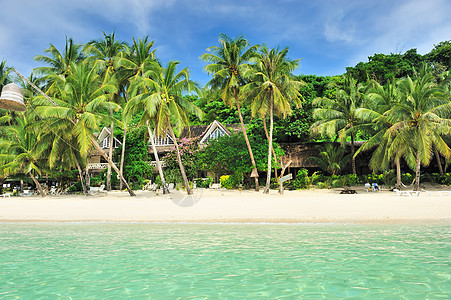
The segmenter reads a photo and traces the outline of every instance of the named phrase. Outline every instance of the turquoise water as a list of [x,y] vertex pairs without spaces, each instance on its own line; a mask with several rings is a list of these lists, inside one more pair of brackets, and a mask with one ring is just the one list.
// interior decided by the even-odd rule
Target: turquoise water
[[351,297],[385,299],[389,298],[422,299],[449,298],[451,294],[451,270],[450,265],[451,243],[451,225],[347,225],[341,224],[297,225],[157,224],[79,223],[44,223],[22,224],[2,223],[0,227],[0,299],[122,299],[227,298],[279,298],[328,299]]

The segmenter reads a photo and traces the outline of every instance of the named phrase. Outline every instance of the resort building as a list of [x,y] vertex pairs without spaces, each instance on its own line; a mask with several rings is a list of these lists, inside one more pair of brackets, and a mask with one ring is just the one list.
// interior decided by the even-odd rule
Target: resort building
[[[87,168],[92,173],[97,173],[106,168],[107,168],[108,164],[101,154],[95,149],[91,149],[88,159],[88,163]],[[103,151],[107,156],[109,155],[110,145],[111,130],[107,127],[103,127],[102,131],[100,133],[97,137],[97,141],[101,147]],[[118,139],[114,137],[113,140],[113,151],[121,146],[122,144]]]
[[[232,124],[226,126],[219,122],[215,120],[208,125],[189,126],[183,130],[180,136],[180,139],[189,139],[198,138],[200,147],[205,147],[211,139],[213,140],[223,136],[229,136],[234,133],[241,131],[241,124]],[[161,154],[163,155],[168,152],[174,150],[174,142],[169,133],[164,137],[154,137],[156,148],[159,155]],[[149,139],[149,145],[148,149],[149,153],[153,154],[153,153]]]

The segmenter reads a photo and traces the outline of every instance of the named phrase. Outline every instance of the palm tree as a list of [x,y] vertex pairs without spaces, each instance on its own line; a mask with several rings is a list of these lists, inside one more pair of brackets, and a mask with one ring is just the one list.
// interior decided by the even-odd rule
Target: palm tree
[[[411,151],[415,154],[415,190],[419,190],[421,164],[428,165],[431,159],[434,147],[441,154],[446,158],[450,156],[451,152],[450,148],[444,140],[443,136],[449,136],[451,132],[451,121],[450,117],[451,105],[450,99],[436,83],[432,74],[424,66],[420,76],[414,80],[408,77],[400,81],[399,86],[402,97],[401,102],[397,104],[388,112],[393,126],[389,129],[397,132],[400,142],[408,146]],[[393,143],[389,150],[392,154],[397,151],[397,144]]]
[[341,172],[346,166],[348,164],[351,157],[350,155],[345,155],[345,148],[338,146],[338,147],[331,143],[328,143],[324,146],[318,146],[317,149],[319,152],[319,157],[310,157],[310,160],[314,162],[319,165],[322,170],[328,173],[333,175],[340,174]]
[[246,142],[253,167],[252,176],[254,177],[255,183],[255,190],[259,191],[258,178],[258,174],[254,157],[246,131],[241,111],[240,96],[242,88],[247,82],[244,76],[245,72],[249,69],[248,63],[255,53],[259,45],[250,46],[248,42],[243,36],[233,39],[222,33],[219,37],[219,46],[214,46],[207,49],[210,53],[204,53],[200,58],[209,63],[204,69],[208,73],[214,76],[207,84],[214,90],[220,90],[220,94],[223,101],[231,107],[236,105],[241,124],[241,128]]
[[[34,72],[45,75],[56,74],[61,75],[68,76],[70,72],[70,65],[72,62],[76,63],[82,61],[84,58],[82,51],[82,45],[75,44],[72,38],[67,38],[66,36],[65,48],[62,53],[52,44],[49,45],[51,46],[43,51],[49,55],[38,55],[34,57],[34,60],[45,63],[50,66],[34,68]],[[47,77],[42,78],[45,80]]]
[[39,141],[38,135],[36,131],[27,130],[27,125],[34,120],[33,119],[31,114],[26,115],[20,114],[13,120],[15,124],[8,126],[8,134],[3,136],[0,140],[0,148],[5,149],[5,152],[0,153],[0,173],[13,174],[25,173],[32,179],[39,191],[42,197],[45,197],[45,193],[37,179],[36,174],[41,174],[41,167],[44,160],[42,160],[42,153],[44,149]]
[[[131,95],[130,90],[130,85],[132,85],[134,81],[139,81],[143,74],[144,70],[148,69],[151,63],[156,60],[155,55],[155,49],[152,49],[155,41],[148,41],[149,37],[147,36],[143,39],[139,38],[138,42],[134,37],[133,40],[133,44],[131,48],[127,46],[126,50],[123,56],[118,61],[118,65],[121,69],[120,76],[125,79],[123,82],[127,82],[124,88],[124,94],[125,106]],[[123,171],[123,167],[125,154],[127,127],[127,120],[126,115],[123,111],[123,120],[124,124],[122,149],[120,167],[121,174]],[[168,193],[169,191],[165,185],[164,178],[159,159],[156,159],[158,168],[163,182],[163,193]],[[154,154],[157,158],[158,156],[155,149]],[[122,191],[122,181],[120,184],[120,188]],[[153,143],[152,138],[151,141]]]
[[391,123],[387,113],[392,107],[400,101],[400,94],[396,84],[392,82],[388,82],[385,86],[381,86],[377,81],[371,81],[373,87],[368,90],[367,97],[368,101],[365,103],[365,107],[357,109],[356,114],[360,120],[363,128],[368,130],[372,134],[371,138],[356,151],[354,158],[363,151],[367,151],[373,148],[376,148],[373,153],[369,165],[373,171],[383,171],[388,170],[390,166],[390,162],[395,161],[396,166],[397,182],[396,186],[398,189],[402,186],[401,175],[400,160],[403,156],[410,160],[408,148],[401,143],[393,156],[389,156],[389,149],[392,143],[398,143],[395,131],[389,130],[393,124]]
[[178,143],[175,135],[181,133],[182,129],[189,125],[189,114],[194,114],[199,117],[203,117],[201,110],[183,96],[183,93],[193,90],[200,92],[197,86],[193,81],[189,80],[189,73],[187,67],[176,74],[176,68],[179,62],[171,61],[166,68],[162,67],[159,63],[153,62],[151,67],[144,73],[141,88],[141,94],[129,100],[126,110],[130,109],[131,106],[144,107],[145,113],[142,117],[152,121],[155,125],[155,134],[158,136],[165,136],[168,132],[174,142],[176,149],[177,159],[185,186],[188,194],[192,194],[189,184],[181,159]]
[[311,126],[311,130],[314,134],[318,134],[332,138],[337,135],[344,145],[349,135],[351,140],[352,171],[356,175],[355,152],[355,145],[354,143],[360,122],[356,111],[363,106],[364,100],[364,85],[358,84],[350,75],[343,75],[344,84],[337,92],[336,99],[320,98],[313,99],[312,105],[319,107],[313,111],[313,117],[318,120]]
[[42,119],[46,119],[51,125],[51,129],[59,135],[64,137],[63,132],[69,132],[73,135],[73,139],[70,138],[64,139],[70,143],[73,140],[80,155],[85,159],[91,146],[94,146],[97,151],[103,156],[117,173],[125,185],[131,196],[135,195],[115,165],[104,153],[97,142],[93,134],[101,126],[107,122],[121,125],[121,123],[108,115],[107,112],[111,110],[118,110],[120,106],[112,102],[107,101],[111,98],[110,94],[117,92],[117,87],[113,77],[106,81],[95,71],[97,70],[85,63],[76,64],[72,62],[70,66],[71,72],[66,78],[55,75],[50,75],[49,79],[53,84],[54,105],[53,106],[45,96],[38,96],[33,99],[33,104],[38,105],[35,110]]
[[[118,68],[118,60],[122,57],[121,53],[126,50],[127,46],[125,42],[116,40],[114,32],[108,35],[103,32],[104,38],[99,40],[94,40],[89,42],[85,49],[86,53],[90,54],[89,60],[93,60],[95,68],[101,69],[102,75],[106,78],[116,75]],[[110,136],[109,159],[112,160],[114,140],[114,123],[111,123],[110,128]],[[108,164],[107,175],[107,190],[111,192],[111,166]],[[116,103],[120,103],[119,87],[118,92],[112,94],[112,100]],[[115,81],[118,86],[125,85],[126,78],[116,76],[124,80],[121,82]],[[110,116],[113,117],[113,111],[110,111]]]
[[5,85],[11,82],[10,75],[9,77],[10,72],[10,68],[6,67],[6,61],[2,61],[1,63],[0,61],[0,92],[4,85]]
[[289,75],[296,69],[299,64],[300,59],[291,60],[287,57],[288,51],[288,47],[279,51],[279,48],[269,50],[265,45],[256,56],[256,62],[252,70],[247,71],[252,80],[246,87],[247,93],[247,97],[252,100],[251,110],[254,117],[257,113],[260,115],[266,115],[269,111],[270,121],[267,179],[264,193],[269,193],[271,174],[271,163],[272,145],[274,121],[274,113],[280,116],[285,117],[292,113],[291,102],[300,107],[302,95],[299,92],[299,88],[303,83],[294,79]]

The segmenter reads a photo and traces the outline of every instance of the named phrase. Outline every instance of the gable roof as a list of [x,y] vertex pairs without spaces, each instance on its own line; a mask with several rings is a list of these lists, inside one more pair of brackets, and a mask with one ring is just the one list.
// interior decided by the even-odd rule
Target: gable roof
[[[98,142],[100,143],[107,137],[111,135],[111,130],[107,127],[103,127],[102,131],[100,133],[97,137]],[[115,136],[114,138],[115,142],[120,145],[122,145],[122,144]]]

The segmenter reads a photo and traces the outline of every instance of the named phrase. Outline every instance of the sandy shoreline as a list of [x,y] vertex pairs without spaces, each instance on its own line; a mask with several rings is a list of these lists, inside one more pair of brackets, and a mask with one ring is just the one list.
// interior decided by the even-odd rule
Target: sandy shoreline
[[428,196],[422,192],[418,197],[398,196],[392,192],[369,193],[358,191],[357,195],[342,195],[333,190],[286,191],[282,197],[272,190],[270,195],[249,191],[207,190],[196,190],[193,197],[188,197],[183,193],[175,191],[168,195],[156,196],[153,192],[137,191],[137,197],[130,197],[128,193],[115,191],[102,195],[87,197],[79,195],[49,196],[42,198],[40,196],[0,198],[0,222],[99,222],[103,221],[126,222],[176,222],[199,223],[209,222],[228,223],[350,223],[430,223],[451,224],[451,196]]

